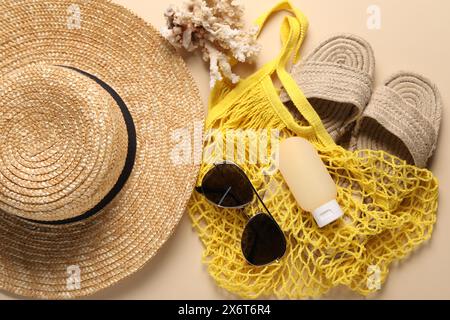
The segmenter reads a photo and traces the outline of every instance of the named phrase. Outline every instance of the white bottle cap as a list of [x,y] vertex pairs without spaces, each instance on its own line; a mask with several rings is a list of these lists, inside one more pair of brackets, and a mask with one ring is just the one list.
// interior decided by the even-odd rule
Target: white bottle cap
[[320,229],[328,225],[337,220],[343,216],[343,212],[336,200],[332,200],[317,209],[312,213]]

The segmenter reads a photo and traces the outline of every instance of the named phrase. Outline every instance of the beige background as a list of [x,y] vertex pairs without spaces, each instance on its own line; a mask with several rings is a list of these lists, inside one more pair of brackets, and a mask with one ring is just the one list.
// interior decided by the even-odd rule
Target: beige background
[[[450,94],[448,90],[450,83],[450,24],[448,20],[450,2],[445,0],[292,0],[310,19],[310,29],[303,51],[304,55],[320,42],[330,35],[341,32],[350,32],[364,37],[371,43],[375,51],[377,62],[376,72],[377,84],[394,72],[400,70],[409,70],[422,73],[436,82],[442,93],[445,107],[450,108]],[[159,254],[138,273],[114,286],[92,297],[99,299],[225,299],[234,297],[216,287],[201,262],[202,245],[190,224],[189,218],[184,216],[175,234],[161,250]],[[393,267],[389,279],[381,292],[373,298],[382,299],[450,299],[450,205],[448,191],[450,187],[450,155],[449,144],[450,114],[445,108],[442,130],[438,149],[431,168],[441,181],[441,195],[437,226],[431,241],[405,261]],[[129,0],[115,0],[114,2],[124,5],[158,28],[164,24],[163,12],[170,3],[181,3],[182,0],[156,1]],[[279,29],[281,15],[271,20],[261,39],[264,49],[259,61],[259,65],[276,56],[279,49]],[[206,66],[197,55],[186,60],[200,88],[205,106],[208,97],[209,77]],[[248,24],[279,1],[277,0],[242,0],[246,7]],[[368,30],[367,25],[367,8],[374,4],[381,6],[382,30]],[[356,299],[360,297],[339,288],[326,297],[336,299]],[[16,298],[0,292],[0,299]]]

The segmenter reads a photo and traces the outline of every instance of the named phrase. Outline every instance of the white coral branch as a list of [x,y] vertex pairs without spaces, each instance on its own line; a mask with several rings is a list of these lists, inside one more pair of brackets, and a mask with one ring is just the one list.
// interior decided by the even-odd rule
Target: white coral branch
[[184,49],[189,52],[201,51],[203,60],[210,63],[211,86],[215,85],[216,81],[221,81],[224,77],[229,79],[234,83],[239,82],[239,77],[232,72],[230,62],[230,56],[241,62],[251,62],[259,53],[261,48],[256,41],[257,27],[245,31],[243,20],[244,8],[235,0],[188,0],[180,7],[171,6],[165,11],[166,25],[161,31],[163,35],[173,46]]

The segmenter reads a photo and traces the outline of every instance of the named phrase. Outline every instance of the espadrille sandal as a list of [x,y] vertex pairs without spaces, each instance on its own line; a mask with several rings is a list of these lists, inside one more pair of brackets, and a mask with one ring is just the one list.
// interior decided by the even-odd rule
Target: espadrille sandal
[[[336,142],[351,129],[351,125],[357,120],[370,100],[374,78],[375,59],[371,45],[359,37],[348,34],[335,36],[323,42],[304,60],[293,67],[291,74],[309,101],[321,118],[327,130]],[[286,92],[282,89],[281,100],[286,103],[290,100]]]
[[431,81],[420,75],[406,72],[400,72],[390,77],[383,86],[376,89],[369,104],[355,129],[351,143],[351,148],[361,150],[366,149],[386,151],[419,167],[426,167],[428,161],[436,148],[441,121],[442,107],[442,102],[440,94],[437,88]]

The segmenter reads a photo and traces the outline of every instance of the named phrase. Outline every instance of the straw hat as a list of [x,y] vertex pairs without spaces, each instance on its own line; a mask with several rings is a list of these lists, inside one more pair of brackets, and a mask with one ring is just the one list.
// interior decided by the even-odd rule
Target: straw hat
[[193,162],[174,162],[173,152],[176,142],[171,130],[182,129],[192,135],[196,121],[202,123],[204,116],[197,89],[182,60],[153,28],[124,8],[104,0],[12,1],[0,1],[0,201],[0,288],[19,295],[43,298],[68,298],[88,295],[113,284],[140,269],[169,238],[183,213],[194,186],[198,168]]

